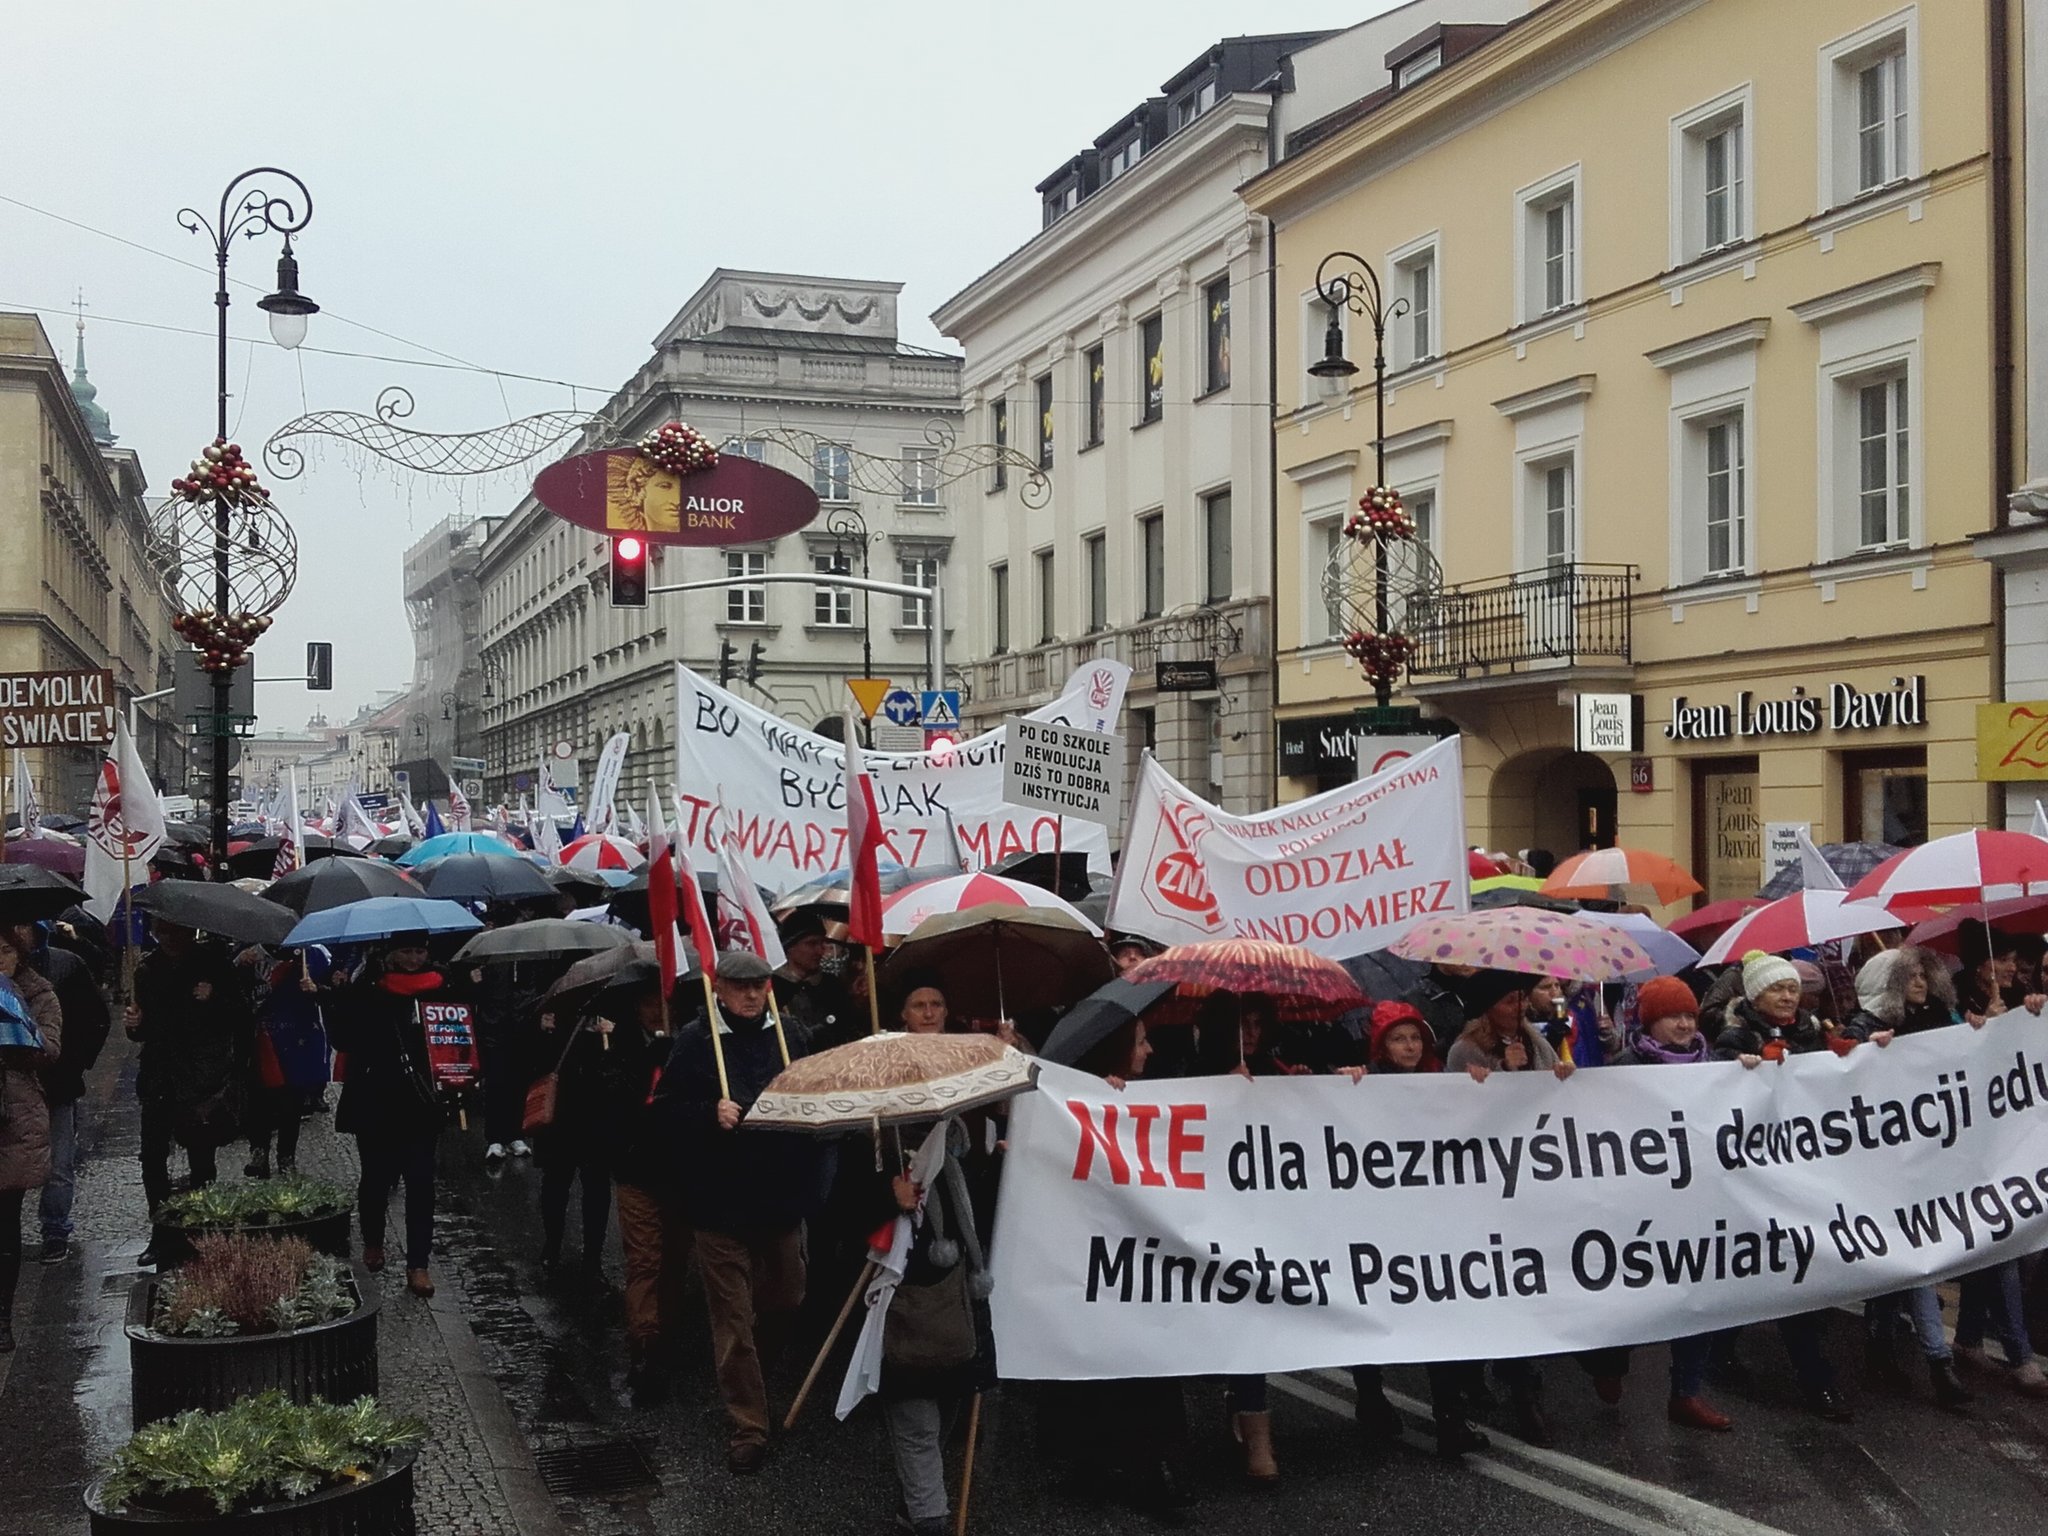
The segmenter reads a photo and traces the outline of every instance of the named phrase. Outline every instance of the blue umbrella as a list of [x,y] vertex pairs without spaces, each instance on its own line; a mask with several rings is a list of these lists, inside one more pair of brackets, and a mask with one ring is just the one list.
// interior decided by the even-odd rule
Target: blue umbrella
[[456,832],[428,838],[416,844],[396,861],[401,866],[415,866],[428,860],[459,854],[481,854],[517,858],[522,856],[521,851],[493,833]]
[[465,932],[479,930],[483,925],[476,917],[452,901],[423,897],[386,896],[367,899],[309,914],[296,925],[282,943],[287,948],[302,948],[314,944],[359,943],[389,938],[395,934]]
[[42,1051],[43,1039],[25,1000],[10,979],[0,976],[0,1047],[15,1049]]

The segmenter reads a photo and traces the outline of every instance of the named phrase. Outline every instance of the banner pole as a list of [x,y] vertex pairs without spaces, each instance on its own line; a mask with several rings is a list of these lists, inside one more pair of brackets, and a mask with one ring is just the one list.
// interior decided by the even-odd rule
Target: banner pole
[[709,1028],[715,1065],[719,1082],[721,1099],[729,1101],[731,1097],[726,1065],[719,1032],[720,1018],[719,1008],[713,988],[711,971],[703,970],[701,975],[707,1010],[707,1024]]
[[769,1013],[776,1033],[782,1064],[786,1068],[792,1063],[786,1036],[771,978],[768,1000]]
[[816,1358],[810,1368],[783,1422],[782,1428],[786,1433],[792,1429],[819,1375],[847,1322],[853,1307],[868,1285],[877,1268],[875,1261],[870,1258],[866,1262],[841,1308]]
[[863,949],[865,970],[871,1017],[871,1034],[881,1034],[879,1004],[873,950],[864,944]]

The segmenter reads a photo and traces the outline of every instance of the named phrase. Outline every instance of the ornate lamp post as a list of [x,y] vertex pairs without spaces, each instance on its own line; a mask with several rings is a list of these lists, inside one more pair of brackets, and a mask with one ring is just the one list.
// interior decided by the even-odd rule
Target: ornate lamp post
[[[257,302],[270,318],[272,339],[287,350],[297,348],[318,305],[301,293],[291,239],[311,222],[311,195],[299,178],[275,167],[258,167],[235,177],[224,190],[214,219],[188,207],[177,214],[181,227],[212,240],[217,269],[217,435],[186,476],[172,483],[176,561],[167,581],[177,633],[202,653],[202,666],[213,675],[212,838],[216,866],[224,865],[228,837],[232,675],[292,588],[297,569],[294,535],[228,434],[228,261],[234,239],[271,232],[284,236],[275,291]],[[278,177],[290,187],[277,193],[249,183]]]
[[[1435,560],[1415,536],[1416,530],[1398,495],[1385,485],[1385,337],[1388,323],[1410,310],[1405,297],[1386,303],[1377,271],[1364,258],[1346,250],[1328,254],[1317,268],[1316,289],[1329,311],[1323,355],[1307,371],[1319,379],[1344,380],[1360,371],[1344,353],[1342,312],[1347,310],[1366,319],[1373,337],[1374,481],[1343,528],[1344,539],[1325,576],[1325,594],[1346,620],[1345,644],[1374,686],[1376,708],[1383,720],[1390,708],[1393,690],[1415,650],[1415,639],[1396,623],[1394,599],[1402,596],[1404,610],[1413,606],[1412,595],[1435,586]],[[1357,554],[1369,548],[1372,556],[1370,604],[1357,601],[1358,580],[1350,565]]]
[[[835,540],[835,561],[843,567],[838,574],[853,574],[845,568],[847,543],[856,543],[860,552],[860,577],[870,580],[869,557],[870,534],[864,518],[858,510],[851,508],[834,510],[827,521],[827,530]],[[869,594],[862,593],[863,658],[863,676],[873,676],[872,649]]]

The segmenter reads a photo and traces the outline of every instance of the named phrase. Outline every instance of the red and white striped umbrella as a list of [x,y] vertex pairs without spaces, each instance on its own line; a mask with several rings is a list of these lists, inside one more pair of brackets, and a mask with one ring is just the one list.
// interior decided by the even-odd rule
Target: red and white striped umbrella
[[646,862],[645,857],[633,843],[625,839],[607,834],[589,834],[572,842],[562,848],[560,861],[563,866],[580,869],[634,871]]
[[1896,855],[1873,869],[1847,892],[1851,900],[1870,900],[1891,907],[1932,907],[1968,902],[1986,902],[2025,895],[2048,894],[2048,840],[2030,834],[1996,829],[1980,829],[1943,837]]
[[993,905],[1053,909],[1067,914],[1099,937],[1101,930],[1074,906],[1042,887],[994,875],[979,873],[941,878],[905,888],[883,902],[884,932],[893,935],[908,935],[929,917],[985,905]]
[[1849,900],[1842,891],[1808,890],[1774,901],[1736,920],[1700,957],[1703,965],[1737,960],[1752,950],[1780,953],[1852,936],[1906,926],[1901,919],[1878,903]]

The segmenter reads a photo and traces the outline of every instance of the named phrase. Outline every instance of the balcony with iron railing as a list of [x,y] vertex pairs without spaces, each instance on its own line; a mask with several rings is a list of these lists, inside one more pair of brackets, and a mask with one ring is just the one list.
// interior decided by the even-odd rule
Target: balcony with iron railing
[[1136,687],[1146,687],[1159,661],[1212,660],[1225,671],[1264,664],[1271,654],[1270,607],[1264,598],[1252,598],[1183,608],[1127,626],[1096,631],[1072,640],[1052,640],[1027,650],[981,659],[970,666],[971,695],[983,711],[1029,702],[1033,696],[1061,687],[1074,670],[1100,659],[1116,659],[1133,667]]
[[1407,626],[1418,647],[1408,667],[1410,690],[1418,696],[1479,690],[1491,686],[1548,681],[1559,675],[1621,677],[1633,670],[1632,598],[1641,573],[1634,565],[1570,562],[1440,588],[1408,599]]

